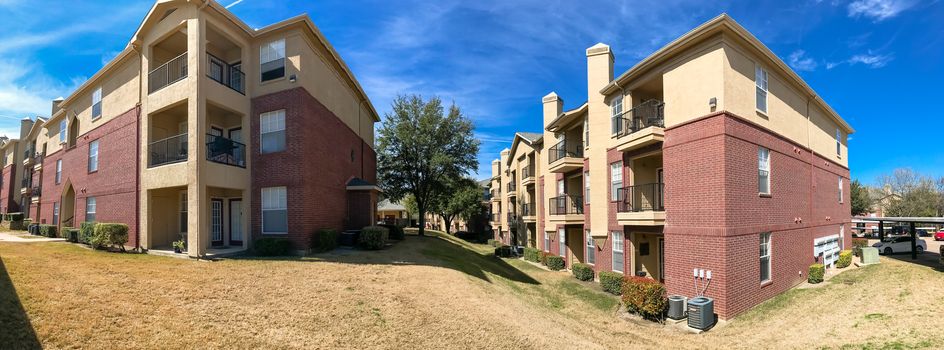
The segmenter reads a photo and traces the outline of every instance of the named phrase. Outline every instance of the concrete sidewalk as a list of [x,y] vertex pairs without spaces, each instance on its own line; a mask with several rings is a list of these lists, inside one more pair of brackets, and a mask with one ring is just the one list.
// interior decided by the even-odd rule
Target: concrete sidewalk
[[62,238],[51,238],[39,236],[34,236],[30,235],[25,232],[9,231],[0,232],[0,242],[21,242],[19,243],[28,242],[53,242],[66,241]]

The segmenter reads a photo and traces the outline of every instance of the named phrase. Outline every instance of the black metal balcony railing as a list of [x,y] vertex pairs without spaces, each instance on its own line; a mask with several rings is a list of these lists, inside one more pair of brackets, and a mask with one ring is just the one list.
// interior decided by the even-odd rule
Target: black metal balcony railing
[[149,161],[148,166],[150,167],[179,162],[186,161],[188,156],[188,135],[185,133],[148,143]]
[[515,213],[510,212],[508,213],[507,214],[507,220],[509,224],[512,224],[516,222],[517,217]]
[[32,176],[28,176],[28,177],[22,179],[21,182],[21,188],[30,188],[32,184],[31,177]]
[[531,216],[535,215],[534,211],[534,207],[532,203],[522,203],[520,206],[520,210],[521,216]]
[[512,183],[508,183],[506,187],[508,192],[511,193],[515,192],[516,186],[512,181]]
[[31,193],[33,197],[37,197],[41,196],[41,188],[42,187],[36,186],[32,188]]
[[491,192],[491,198],[496,198],[500,197],[501,192],[500,189],[492,189]]
[[34,158],[34,164],[42,164],[42,163],[44,156],[42,153],[35,153]]
[[650,183],[640,185],[624,187],[617,190],[617,212],[632,212],[655,211],[664,211],[664,183]]
[[534,167],[533,165],[529,165],[522,168],[521,175],[522,180],[527,180],[525,179],[533,178],[535,174],[534,173]]
[[223,137],[207,134],[206,149],[206,154],[207,160],[232,166],[245,167],[246,153],[246,149],[245,144]]
[[654,99],[650,99],[617,116],[612,119],[612,133],[618,137],[622,137],[651,126],[664,127],[664,102]]
[[578,195],[561,195],[549,199],[549,215],[583,214],[584,207],[583,198]]
[[209,78],[242,94],[245,94],[245,88],[244,84],[245,80],[245,75],[238,67],[231,65],[216,57],[207,53],[209,64],[207,75]]
[[186,78],[188,73],[187,58],[187,52],[185,52],[180,55],[159,66],[151,71],[148,76],[148,80],[149,94],[161,89],[173,83]]
[[568,140],[563,140],[549,149],[549,162],[552,163],[558,160],[566,157],[583,158],[583,144],[580,142],[576,142]]

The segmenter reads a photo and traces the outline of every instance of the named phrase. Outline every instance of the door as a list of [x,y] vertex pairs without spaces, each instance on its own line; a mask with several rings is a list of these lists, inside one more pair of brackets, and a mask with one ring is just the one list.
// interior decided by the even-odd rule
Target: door
[[234,141],[242,143],[242,128],[238,127],[236,128],[229,129],[228,134],[228,138]]
[[180,239],[186,241],[188,237],[187,233],[188,231],[188,217],[187,213],[188,209],[187,192],[182,190],[180,194],[178,223]]
[[242,245],[243,237],[243,218],[241,208],[241,199],[231,199],[229,202],[229,223],[230,245]]
[[239,166],[245,166],[245,145],[243,144],[242,131],[241,127],[237,127],[228,130],[228,138],[233,141],[240,143],[235,145],[232,153],[233,159],[237,164]]
[[212,245],[218,246],[219,245],[223,245],[223,203],[222,199],[211,199],[211,237]]
[[566,246],[565,241],[566,243],[566,238],[565,229],[560,227],[559,232],[559,255],[564,258],[565,263],[565,267],[568,261],[567,257]]
[[659,251],[658,249],[659,255],[659,281],[664,283],[665,272],[665,259],[664,255],[665,247],[664,239],[660,238],[658,241],[659,247]]

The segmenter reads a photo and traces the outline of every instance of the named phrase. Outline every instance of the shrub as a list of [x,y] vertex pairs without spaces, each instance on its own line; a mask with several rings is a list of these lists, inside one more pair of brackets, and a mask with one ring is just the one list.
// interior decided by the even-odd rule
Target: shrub
[[50,225],[42,224],[40,225],[39,226],[39,234],[42,236],[53,238],[57,237],[57,227],[54,225]]
[[547,259],[549,256],[553,256],[553,254],[548,252],[539,252],[538,257],[541,264],[546,266],[547,264]]
[[607,271],[603,271],[598,274],[601,286],[603,290],[615,295],[619,295],[622,290],[623,279],[623,275],[619,273],[615,272]]
[[649,278],[632,276],[624,279],[622,287],[622,301],[626,306],[628,311],[649,319],[661,319],[668,305],[668,301],[665,288],[661,283]]
[[338,246],[339,238],[339,231],[332,229],[321,229],[314,232],[310,238],[312,250],[322,252],[333,250]]
[[80,231],[78,239],[80,243],[90,244],[94,233],[95,222],[82,222],[80,225]]
[[3,215],[3,221],[20,221],[24,220],[24,214],[20,212],[15,212],[11,213],[7,213]]
[[836,267],[839,268],[845,268],[849,266],[851,264],[853,255],[851,250],[842,250],[839,255],[839,257],[836,263]]
[[558,270],[564,269],[565,265],[563,257],[558,256],[549,254],[546,258],[546,266],[551,270],[557,271]]
[[26,230],[29,225],[32,221],[29,219],[24,217],[23,213],[8,213],[4,215],[8,222],[9,220],[9,228],[12,230]]
[[537,262],[541,261],[539,255],[540,251],[538,249],[534,248],[526,247],[524,250],[524,259],[528,261]]
[[253,244],[253,250],[256,255],[261,256],[278,256],[291,255],[293,249],[292,242],[286,239],[269,237],[256,239]]
[[73,243],[77,243],[80,230],[75,228],[69,227],[67,227],[62,230],[62,238],[64,238]]
[[378,250],[383,248],[388,237],[389,232],[386,228],[378,226],[369,226],[362,229],[360,233],[358,245],[363,249],[372,250]]
[[128,240],[128,226],[120,223],[95,223],[93,231],[93,235],[89,242],[94,248],[98,249],[116,246],[124,252],[124,245]]
[[573,274],[576,279],[583,281],[592,281],[594,278],[594,273],[593,268],[589,265],[581,263],[574,263],[571,268]]
[[812,284],[820,283],[824,280],[825,270],[825,265],[817,263],[810,266],[808,274],[808,282]]
[[868,240],[863,238],[853,238],[852,241],[852,251],[855,256],[860,257],[861,255],[861,249],[869,246],[868,244]]
[[494,247],[496,247],[496,244],[495,244],[497,240],[493,239],[488,239],[487,241],[487,245]]
[[403,228],[399,226],[395,225],[383,225],[378,225],[385,228],[388,230],[388,238],[394,240],[402,240],[405,238],[405,234]]
[[513,250],[510,246],[506,245],[502,245],[502,246],[495,248],[495,255],[499,257],[510,257],[514,254],[512,254]]

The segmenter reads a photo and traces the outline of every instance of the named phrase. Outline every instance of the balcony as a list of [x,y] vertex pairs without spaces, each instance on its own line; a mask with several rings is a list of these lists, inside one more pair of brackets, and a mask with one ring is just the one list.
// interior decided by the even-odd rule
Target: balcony
[[148,75],[148,93],[150,94],[187,77],[188,72],[187,59],[187,52],[185,52],[152,70]]
[[500,221],[500,214],[496,213],[492,213],[491,215],[490,213],[490,222],[495,223],[499,223]]
[[507,221],[509,225],[509,226],[514,227],[512,226],[516,225],[517,219],[517,215],[514,213],[510,212],[508,213],[507,214]]
[[33,197],[37,197],[41,196],[41,187],[37,186],[33,186],[31,190],[31,194]]
[[625,187],[617,190],[617,220],[620,225],[664,225],[665,218],[664,197],[664,183],[649,183],[638,185]]
[[522,168],[521,175],[522,180],[521,181],[523,186],[533,185],[535,182],[535,170],[534,165],[529,165]]
[[153,167],[187,161],[188,155],[188,134],[184,133],[152,142],[148,144],[148,168]]
[[231,65],[207,52],[209,63],[207,75],[210,79],[219,83],[241,94],[245,95],[245,74],[240,70],[238,66]]
[[520,215],[523,222],[530,223],[536,222],[536,209],[533,203],[522,203],[520,206]]
[[33,165],[35,161],[34,156],[35,151],[31,149],[27,149],[24,153],[24,157],[23,164],[24,166],[28,166]]
[[584,214],[583,216],[584,207],[583,198],[578,195],[561,195],[556,197],[550,198],[548,204],[550,219],[553,222],[582,223],[584,222]]
[[654,99],[650,99],[640,104],[618,116],[612,118],[612,132],[617,141],[617,150],[623,152],[636,149],[660,142],[664,141],[664,129],[665,125],[664,116],[664,102]]
[[516,186],[513,181],[512,183],[508,183],[506,187],[507,191],[507,194],[510,196],[516,196]]
[[43,158],[44,160],[44,155],[41,153],[35,153],[34,157],[33,158],[34,170],[38,170],[42,168]]
[[582,168],[584,163],[583,156],[583,146],[582,142],[576,142],[568,140],[563,140],[549,149],[549,171],[553,173],[565,173]]
[[207,134],[206,149],[206,159],[212,162],[245,168],[246,164],[246,149],[245,144],[223,137]]
[[495,202],[499,202],[501,201],[500,194],[501,196],[501,192],[500,189],[492,189],[491,192],[491,201]]

